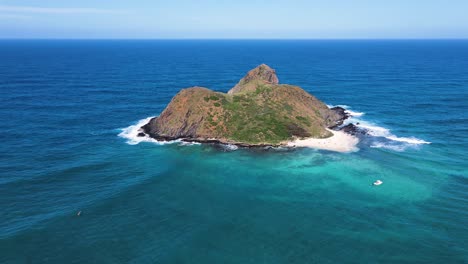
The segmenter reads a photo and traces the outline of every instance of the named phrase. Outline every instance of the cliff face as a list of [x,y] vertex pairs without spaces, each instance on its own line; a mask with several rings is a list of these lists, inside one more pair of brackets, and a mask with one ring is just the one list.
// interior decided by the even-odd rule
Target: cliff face
[[156,139],[168,140],[180,138],[198,141],[207,141],[214,140],[219,142],[246,145],[277,145],[294,137],[310,137],[321,138],[331,136],[331,133],[325,128],[337,126],[345,117],[340,111],[330,109],[323,103],[297,86],[279,84],[275,71],[266,65],[262,64],[251,71],[234,87],[226,94],[199,87],[194,87],[181,90],[172,100],[159,117],[154,118],[142,128],[145,133]]

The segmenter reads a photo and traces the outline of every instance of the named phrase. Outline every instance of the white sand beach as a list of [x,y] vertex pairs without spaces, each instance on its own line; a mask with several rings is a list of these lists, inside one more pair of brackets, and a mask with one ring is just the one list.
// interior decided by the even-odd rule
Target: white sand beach
[[359,150],[356,146],[360,140],[358,138],[341,131],[336,131],[328,130],[334,134],[332,137],[321,139],[311,138],[303,139],[299,139],[289,142],[288,141],[288,146],[301,147],[306,147],[333,151],[342,152],[351,152]]

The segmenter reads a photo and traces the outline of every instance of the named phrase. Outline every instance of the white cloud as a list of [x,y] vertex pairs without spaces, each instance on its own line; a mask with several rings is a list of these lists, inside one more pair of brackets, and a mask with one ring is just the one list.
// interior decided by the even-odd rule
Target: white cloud
[[1,14],[0,12],[0,20],[9,20],[11,19],[16,20],[20,20],[31,19],[31,16],[18,14]]
[[89,8],[56,8],[44,7],[22,6],[12,6],[0,5],[0,12],[15,13],[23,13],[46,14],[107,14],[121,13],[124,11],[118,10],[107,9]]

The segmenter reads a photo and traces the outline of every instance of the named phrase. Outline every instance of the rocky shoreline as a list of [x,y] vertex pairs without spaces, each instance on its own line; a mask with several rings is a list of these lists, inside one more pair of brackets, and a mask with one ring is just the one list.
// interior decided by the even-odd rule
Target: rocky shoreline
[[[234,145],[238,147],[245,148],[254,148],[277,147],[290,147],[290,144],[287,142],[276,144],[262,143],[256,144],[251,144],[240,142],[231,141],[222,139],[204,138],[182,137],[178,137],[162,136],[152,133],[151,133],[149,123],[141,127],[142,132],[138,133],[137,137],[145,137],[147,136],[156,140],[166,142],[172,141],[179,140],[183,142],[194,143],[211,144]],[[353,136],[365,135],[367,132],[361,129],[352,123],[342,126],[345,120],[352,116],[343,108],[338,106],[330,108],[330,109],[340,116],[340,119],[336,120],[335,124],[329,127],[328,128],[334,131],[341,131]]]
[[345,120],[351,116],[343,107],[329,107],[308,92],[297,86],[286,84],[280,84],[275,70],[264,64],[262,64],[247,73],[237,84],[226,93],[218,92],[202,87],[192,87],[184,89],[174,96],[169,104],[159,116],[151,119],[138,130],[138,137],[149,137],[158,141],[178,141],[217,144],[227,144],[245,148],[255,148],[287,146],[292,140],[317,139],[326,139],[335,136],[334,131],[342,131],[355,136],[359,133],[359,129],[351,124],[343,126]]

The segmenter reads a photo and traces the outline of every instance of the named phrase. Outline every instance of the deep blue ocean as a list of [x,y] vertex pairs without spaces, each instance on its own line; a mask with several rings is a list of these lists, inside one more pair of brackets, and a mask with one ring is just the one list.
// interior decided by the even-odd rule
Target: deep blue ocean
[[[0,263],[404,263],[468,263],[468,40],[323,40],[319,41],[243,40],[1,40],[0,48]],[[275,69],[281,83],[297,84],[329,105],[343,105],[354,114],[353,120],[370,129],[370,135],[362,139],[357,152],[341,153],[310,149],[234,149],[205,145],[163,144],[137,141],[131,138],[132,127],[143,119],[158,115],[180,89],[196,85],[227,92],[247,71],[264,62]],[[380,187],[371,186],[376,179],[384,181]]]

